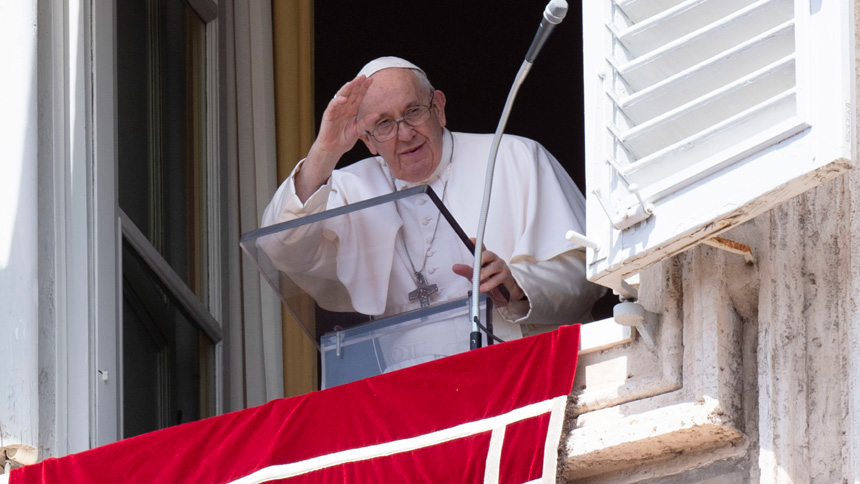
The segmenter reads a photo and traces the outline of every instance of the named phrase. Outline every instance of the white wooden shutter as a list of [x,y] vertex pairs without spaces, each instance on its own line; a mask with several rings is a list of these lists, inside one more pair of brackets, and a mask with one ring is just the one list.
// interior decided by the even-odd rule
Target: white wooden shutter
[[589,278],[612,288],[648,265],[744,221],[852,167],[854,156],[854,22],[853,0],[588,0],[583,3],[588,237],[600,244],[597,250],[589,249]]

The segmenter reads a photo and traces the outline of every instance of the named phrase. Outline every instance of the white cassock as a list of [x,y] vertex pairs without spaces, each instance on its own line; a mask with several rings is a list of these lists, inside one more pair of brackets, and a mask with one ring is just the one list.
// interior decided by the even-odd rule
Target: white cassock
[[[552,329],[554,325],[589,321],[591,307],[604,290],[585,279],[584,249],[566,240],[564,234],[571,229],[582,233],[585,225],[584,197],[556,159],[536,141],[506,134],[500,146],[495,167],[493,192],[485,234],[485,247],[506,261],[529,301],[513,301],[506,307],[496,309],[493,321],[495,334],[505,340]],[[466,296],[472,283],[451,271],[453,263],[472,264],[472,256],[458,239],[441,230],[433,240],[438,211],[424,194],[381,208],[391,213],[360,212],[348,222],[317,229],[317,233],[304,234],[304,240],[281,240],[261,247],[277,267],[294,277],[298,271],[311,275],[301,285],[325,309],[356,312],[383,317],[419,307],[418,301],[409,301],[407,294],[416,287],[412,267],[420,267],[426,253],[426,280],[440,289],[430,300],[434,304]],[[280,186],[263,215],[262,226],[266,226],[383,195],[421,184],[431,185],[468,236],[476,235],[482,200],[486,167],[493,136],[488,134],[453,133],[445,129],[441,163],[428,179],[414,184],[393,179],[384,160],[377,155],[333,172],[327,183],[302,204],[295,192],[294,176],[305,161],[301,161],[289,178]],[[419,331],[395,345],[396,358],[389,370],[468,350],[468,331],[449,331],[436,328]],[[372,244],[378,257],[360,257],[360,247]],[[337,264],[320,262],[336,258]]]

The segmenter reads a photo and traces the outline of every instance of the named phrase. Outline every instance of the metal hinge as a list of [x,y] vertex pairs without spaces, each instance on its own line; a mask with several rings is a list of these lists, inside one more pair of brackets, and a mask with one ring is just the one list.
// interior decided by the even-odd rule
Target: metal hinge
[[19,444],[0,447],[0,473],[8,473],[13,469],[36,463],[38,459],[38,452],[35,447]]

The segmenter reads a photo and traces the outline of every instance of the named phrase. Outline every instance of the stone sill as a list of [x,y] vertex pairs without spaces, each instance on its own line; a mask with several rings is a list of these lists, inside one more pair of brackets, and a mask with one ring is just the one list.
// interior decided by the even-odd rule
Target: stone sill
[[563,445],[566,478],[574,481],[632,467],[655,463],[683,453],[690,453],[734,444],[744,439],[744,435],[720,407],[717,400],[707,397],[693,402],[683,402],[641,413],[613,418],[606,418],[623,411],[617,407],[593,412],[579,416],[576,427],[567,437]]

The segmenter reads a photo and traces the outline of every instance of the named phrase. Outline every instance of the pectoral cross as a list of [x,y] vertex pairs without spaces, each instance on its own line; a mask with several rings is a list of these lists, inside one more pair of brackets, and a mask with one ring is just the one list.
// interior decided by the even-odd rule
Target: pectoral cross
[[429,285],[421,272],[415,272],[417,289],[409,293],[408,296],[410,301],[420,300],[421,307],[429,307],[430,303],[430,296],[438,291],[438,288],[436,284]]

